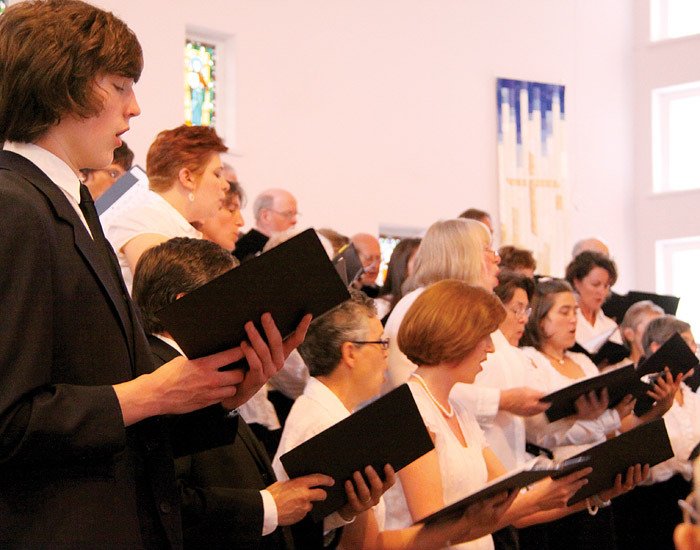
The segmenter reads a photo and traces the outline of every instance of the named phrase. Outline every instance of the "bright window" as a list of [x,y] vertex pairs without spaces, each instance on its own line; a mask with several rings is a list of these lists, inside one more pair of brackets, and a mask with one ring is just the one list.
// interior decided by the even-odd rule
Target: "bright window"
[[217,115],[216,103],[217,97],[217,50],[216,45],[187,39],[185,44],[184,57],[184,115],[186,124],[198,126],[215,126]]
[[676,317],[691,324],[695,338],[700,342],[700,287],[697,283],[697,269],[700,264],[700,236],[689,238],[657,241],[657,291],[662,294],[669,294],[681,297]]
[[7,5],[5,1],[1,0],[0,1],[0,14],[2,14],[5,10]]
[[700,82],[653,90],[652,104],[653,108],[652,121],[653,157],[654,173],[653,184],[655,192],[674,191],[700,188],[700,155],[698,155],[698,143],[700,143]]
[[687,36],[700,33],[700,2],[697,0],[652,0],[650,4],[651,22],[651,39],[656,41]]
[[377,279],[377,284],[382,285],[386,277],[389,261],[396,245],[404,238],[421,238],[426,229],[417,227],[396,226],[380,225],[379,230],[379,240],[382,259],[381,262],[379,275]]

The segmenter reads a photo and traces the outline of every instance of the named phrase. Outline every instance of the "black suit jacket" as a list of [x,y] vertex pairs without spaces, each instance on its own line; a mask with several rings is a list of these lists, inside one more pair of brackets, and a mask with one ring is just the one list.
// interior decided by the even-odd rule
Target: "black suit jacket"
[[[136,312],[120,279],[60,189],[30,161],[13,153],[0,150],[0,218],[4,224],[0,236],[0,546],[175,547],[182,546],[182,534],[171,447],[161,418],[152,418],[125,429],[118,400],[112,386],[153,370],[150,351]],[[109,261],[117,262],[112,252]]]
[[238,260],[242,262],[253,257],[258,253],[262,251],[269,238],[259,231],[253,228],[251,230],[242,236],[237,242],[233,254]]
[[[176,459],[176,471],[182,502],[184,537],[186,548],[288,549],[294,548],[287,528],[279,528],[265,538],[261,536],[263,521],[263,504],[260,491],[276,481],[269,459],[263,447],[243,420],[239,418],[236,439],[231,443]],[[153,336],[147,336],[157,366],[178,357],[178,352],[168,344]],[[179,430],[175,423],[173,431]]]

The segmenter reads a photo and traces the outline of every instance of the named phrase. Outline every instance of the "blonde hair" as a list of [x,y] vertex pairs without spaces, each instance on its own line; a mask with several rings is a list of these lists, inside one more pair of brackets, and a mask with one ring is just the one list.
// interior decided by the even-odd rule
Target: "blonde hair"
[[483,288],[470,285],[460,280],[449,279],[432,284],[420,295],[407,311],[398,332],[398,346],[408,359],[419,366],[434,365],[459,361],[465,358],[483,338],[494,332],[505,318],[506,314],[503,306],[497,297]]
[[456,279],[475,286],[482,285],[483,276],[485,269],[483,249],[491,243],[491,236],[487,227],[481,222],[469,219],[452,219],[436,222],[430,226],[422,240],[415,257],[414,273],[407,283],[406,292],[446,279]]

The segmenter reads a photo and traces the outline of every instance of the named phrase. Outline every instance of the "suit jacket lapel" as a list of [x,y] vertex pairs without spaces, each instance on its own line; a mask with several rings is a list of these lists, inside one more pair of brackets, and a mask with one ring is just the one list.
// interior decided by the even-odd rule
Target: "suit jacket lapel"
[[272,483],[276,478],[268,456],[264,448],[254,434],[250,429],[238,430],[239,436],[257,462],[260,472],[266,474]]
[[133,371],[134,365],[134,359],[133,326],[128,307],[128,297],[121,281],[117,281],[112,271],[112,267],[106,264],[96,244],[90,236],[74,209],[58,186],[51,181],[39,168],[23,157],[12,152],[0,151],[0,168],[10,169],[20,174],[30,184],[40,191],[47,199],[53,210],[56,217],[70,224],[73,230],[75,246],[102,287],[120,321],[121,327],[129,346]]
[[151,352],[159,358],[164,364],[181,355],[177,350],[156,336],[148,333],[147,339]]

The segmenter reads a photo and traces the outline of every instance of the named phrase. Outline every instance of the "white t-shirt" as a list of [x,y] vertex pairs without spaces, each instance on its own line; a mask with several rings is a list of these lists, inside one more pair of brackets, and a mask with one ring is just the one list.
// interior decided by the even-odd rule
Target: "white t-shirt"
[[167,239],[178,237],[202,238],[202,234],[197,230],[172,206],[158,194],[150,190],[144,190],[137,193],[131,194],[122,202],[118,202],[102,214],[100,218],[106,238],[113,247],[118,258],[122,273],[127,288],[131,294],[133,276],[122,247],[135,237],[145,234],[157,234],[162,235]]
[[[454,410],[467,445],[465,448],[455,435],[441,412],[421,385],[414,379],[409,379],[409,386],[426,427],[435,437],[435,447],[439,462],[444,505],[448,505],[483,487],[488,482],[488,471],[483,455],[483,450],[487,445],[486,439],[474,416],[464,404],[450,398],[450,402]],[[408,508],[400,481],[397,477],[397,483],[384,494],[387,513],[386,528],[390,530],[404,528],[414,524]],[[490,534],[480,539],[448,547],[469,550],[493,550],[494,544]]]

